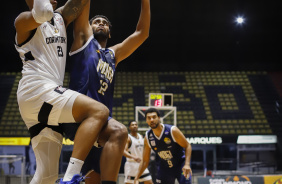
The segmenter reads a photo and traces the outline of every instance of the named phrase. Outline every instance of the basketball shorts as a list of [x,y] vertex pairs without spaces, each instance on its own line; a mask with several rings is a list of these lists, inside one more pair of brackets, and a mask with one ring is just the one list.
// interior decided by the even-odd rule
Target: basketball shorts
[[182,170],[183,165],[184,166],[185,161],[184,161],[178,166],[174,166],[173,168],[169,168],[160,166],[158,166],[157,176],[156,179],[156,183],[159,184],[170,184],[175,183],[176,178],[180,184],[191,184],[192,181],[190,180],[192,179],[191,176],[187,179],[184,177]]
[[36,83],[40,83],[37,85],[32,83],[22,84],[20,82],[19,89],[17,95],[18,102],[21,115],[27,127],[29,128],[39,123],[39,122],[54,126],[58,126],[59,123],[66,123],[75,122],[72,113],[72,109],[74,101],[80,93],[57,85],[53,83],[46,83],[46,80],[42,85],[40,80]]
[[[139,163],[135,162],[131,162],[127,161],[126,163],[125,161],[124,171],[125,177],[125,181],[123,182],[128,183],[133,183],[134,181],[134,179],[137,174],[139,166]],[[153,179],[152,178],[150,174],[148,169],[146,168],[141,176],[140,175],[139,182],[143,182],[146,181]]]

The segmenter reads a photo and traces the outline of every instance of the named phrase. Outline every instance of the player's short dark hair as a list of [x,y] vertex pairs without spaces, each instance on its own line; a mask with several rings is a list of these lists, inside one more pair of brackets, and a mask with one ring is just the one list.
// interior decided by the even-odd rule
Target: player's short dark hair
[[145,113],[145,118],[146,118],[148,113],[156,112],[158,117],[160,117],[160,113],[158,109],[154,108],[150,108],[146,110]]
[[130,121],[129,120],[128,126],[129,128],[132,122],[137,122],[134,120]]
[[109,24],[110,31],[112,27],[112,26],[111,22],[109,20],[106,16],[102,15],[95,15],[95,16],[91,18],[89,22],[90,24],[91,25],[94,19],[98,18],[102,18],[106,19]]

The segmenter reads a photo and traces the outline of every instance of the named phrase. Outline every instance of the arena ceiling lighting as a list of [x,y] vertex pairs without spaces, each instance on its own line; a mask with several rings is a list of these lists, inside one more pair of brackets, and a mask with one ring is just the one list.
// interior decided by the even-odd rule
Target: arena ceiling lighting
[[238,17],[236,20],[237,23],[242,24],[244,21],[245,20],[241,17]]
[[245,23],[245,19],[243,17],[239,16],[237,18],[236,16],[235,22],[238,24],[243,25],[241,24]]

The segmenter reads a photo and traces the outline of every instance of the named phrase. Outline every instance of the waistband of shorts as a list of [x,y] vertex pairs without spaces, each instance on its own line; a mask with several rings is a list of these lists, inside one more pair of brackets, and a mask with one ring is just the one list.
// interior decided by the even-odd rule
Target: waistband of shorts
[[[150,173],[148,173],[141,175],[139,178],[139,180],[144,178],[148,176],[152,176],[151,175]],[[130,178],[130,180],[134,180],[135,178],[135,176],[129,176]]]

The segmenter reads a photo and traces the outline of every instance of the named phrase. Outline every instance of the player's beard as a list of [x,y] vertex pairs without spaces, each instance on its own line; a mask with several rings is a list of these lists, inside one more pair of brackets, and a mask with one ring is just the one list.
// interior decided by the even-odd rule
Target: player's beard
[[99,31],[94,33],[94,37],[98,42],[107,40],[109,37],[109,33],[104,33],[103,31]]
[[151,126],[150,125],[151,129],[155,129],[159,126],[160,122],[158,121],[156,124],[152,124],[155,126]]

